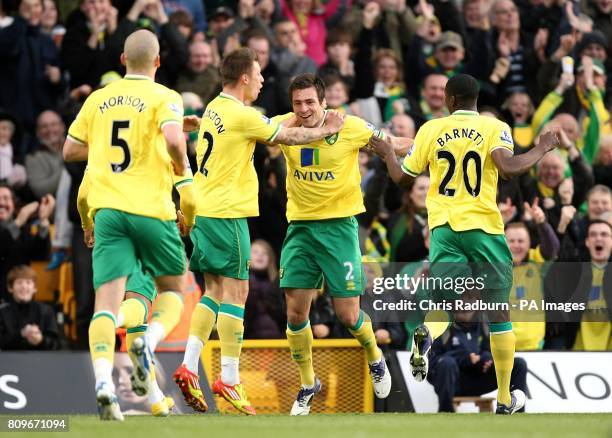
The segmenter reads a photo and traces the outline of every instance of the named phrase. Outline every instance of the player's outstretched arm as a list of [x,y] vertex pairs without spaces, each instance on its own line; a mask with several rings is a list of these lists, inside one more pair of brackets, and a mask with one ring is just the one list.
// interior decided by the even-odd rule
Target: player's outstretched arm
[[88,145],[86,144],[75,141],[69,137],[67,137],[64,144],[63,149],[63,157],[66,162],[87,161],[88,157]]
[[508,149],[501,148],[496,149],[490,154],[499,172],[503,178],[508,179],[522,174],[528,171],[547,153],[557,147],[560,143],[557,132],[552,131],[541,135],[538,143],[526,153],[514,156]]
[[313,141],[319,140],[334,134],[341,130],[344,125],[344,117],[338,113],[333,111],[328,111],[326,116],[325,123],[323,126],[315,128],[293,127],[282,127],[273,142],[274,144],[295,145],[300,145],[307,144]]
[[180,176],[184,175],[186,168],[186,147],[185,138],[182,125],[178,123],[167,123],[163,125],[162,130],[166,143],[168,152],[172,160],[175,173]]
[[393,146],[395,153],[397,157],[405,157],[410,149],[414,143],[414,138],[389,136]]
[[403,171],[398,161],[393,143],[390,138],[382,139],[375,135],[373,135],[368,142],[369,149],[376,153],[385,163],[387,167],[389,175],[394,182],[401,187],[404,188],[408,186],[414,178]]

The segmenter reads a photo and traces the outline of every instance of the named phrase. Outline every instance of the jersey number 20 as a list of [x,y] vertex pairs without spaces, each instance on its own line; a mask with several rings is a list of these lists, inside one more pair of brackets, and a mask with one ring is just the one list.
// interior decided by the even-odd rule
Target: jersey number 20
[[[463,178],[466,189],[471,196],[476,197],[479,195],[481,188],[482,176],[481,157],[477,152],[473,151],[467,152],[462,161]],[[456,160],[454,156],[450,151],[444,150],[440,150],[437,154],[438,160],[446,160],[448,163],[448,169],[441,182],[439,188],[439,194],[446,196],[454,196],[456,190],[447,187],[454,175],[456,166]],[[468,168],[470,160],[474,161],[476,173],[476,182],[475,187],[472,186],[468,176]]]

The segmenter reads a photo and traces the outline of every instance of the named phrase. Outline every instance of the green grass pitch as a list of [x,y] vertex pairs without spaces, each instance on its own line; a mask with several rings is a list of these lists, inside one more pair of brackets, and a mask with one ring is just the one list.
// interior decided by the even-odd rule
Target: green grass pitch
[[142,438],[167,437],[171,438],[188,437],[248,437],[299,438],[348,437],[352,438],[369,437],[442,437],[446,438],[467,437],[552,437],[556,438],[571,437],[607,438],[612,437],[612,414],[522,414],[505,417],[483,414],[336,414],[332,415],[316,414],[306,417],[293,418],[288,416],[268,415],[249,417],[234,415],[189,415],[155,418],[148,416],[129,416],[124,423],[112,422],[102,422],[93,416],[69,416],[69,433],[21,433],[11,435],[17,437],[33,436],[46,437],[113,438],[117,437]]

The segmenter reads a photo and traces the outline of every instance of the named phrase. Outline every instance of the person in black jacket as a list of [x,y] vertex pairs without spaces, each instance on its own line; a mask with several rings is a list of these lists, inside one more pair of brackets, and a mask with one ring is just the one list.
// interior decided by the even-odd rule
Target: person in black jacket
[[[43,110],[55,108],[63,90],[64,82],[61,74],[58,50],[52,39],[40,31],[40,22],[42,11],[42,2],[38,0],[20,0],[19,5],[19,15],[15,17],[11,25],[0,29],[0,58],[4,61],[0,71],[0,107],[6,108],[18,117],[26,132],[32,132],[35,125],[36,118]],[[19,154],[24,155],[25,150],[20,150]]]
[[[430,355],[430,365],[428,377],[428,381],[432,384],[439,399],[439,412],[454,412],[453,400],[454,396],[477,396],[492,391],[497,387],[497,383],[487,330],[484,325],[478,319],[478,315],[475,311],[455,312],[455,321],[447,332],[441,337],[434,341]],[[524,359],[515,357],[511,378],[511,388],[517,388],[527,393],[526,377],[527,373],[527,365]]]
[[33,269],[25,265],[15,266],[8,274],[7,286],[11,296],[8,302],[0,305],[0,350],[54,350],[59,348],[59,333],[53,309],[49,305],[31,300],[36,292],[36,277]]
[[23,264],[28,264],[32,260],[44,260],[48,258],[50,245],[49,232],[49,219],[55,207],[55,201],[52,195],[47,195],[38,202],[32,202],[23,206],[16,214],[14,193],[8,185],[0,183],[0,302],[6,298],[6,278],[8,272],[12,267]]
[[[588,250],[588,256],[581,260],[565,258],[562,254],[558,261],[552,265],[546,277],[544,285],[547,302],[558,306],[573,305],[575,310],[567,312],[563,310],[548,310],[546,318],[548,322],[545,343],[545,347],[585,350],[608,350],[612,349],[612,290],[612,266],[609,262],[612,252],[612,227],[608,222],[596,219],[589,224],[585,243]],[[592,331],[590,323],[598,325],[601,330]]]

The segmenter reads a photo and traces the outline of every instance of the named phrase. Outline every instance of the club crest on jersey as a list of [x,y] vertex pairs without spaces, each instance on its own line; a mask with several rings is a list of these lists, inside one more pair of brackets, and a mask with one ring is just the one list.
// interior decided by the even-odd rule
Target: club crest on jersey
[[178,105],[174,103],[170,103],[169,105],[169,109],[174,112],[178,114],[182,117],[183,116],[183,112],[181,108]]
[[512,137],[508,131],[504,130],[501,132],[500,139],[500,140],[511,145],[513,145],[513,141]]
[[324,138],[327,144],[332,145],[336,143],[339,136],[338,132],[334,134]]
[[267,117],[265,115],[261,115],[262,119],[265,123],[269,125],[271,124],[271,120]]

